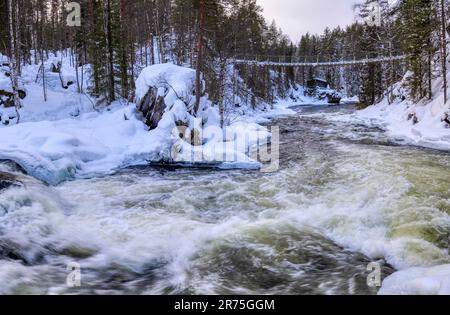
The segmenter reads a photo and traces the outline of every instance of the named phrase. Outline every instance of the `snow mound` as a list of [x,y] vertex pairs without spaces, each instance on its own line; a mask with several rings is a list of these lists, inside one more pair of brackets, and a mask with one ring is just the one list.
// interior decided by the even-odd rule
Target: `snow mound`
[[163,144],[162,139],[158,141],[158,136],[150,137],[146,127],[135,117],[132,106],[127,108],[109,112],[85,114],[78,119],[67,119],[52,122],[48,121],[24,123],[7,128],[0,129],[0,160],[13,160],[35,177],[54,185],[73,178],[107,173],[119,167],[143,163],[148,159],[155,158]]
[[413,268],[395,273],[389,277],[383,282],[383,286],[379,292],[380,295],[450,295],[450,265],[444,265],[431,268]]
[[360,102],[359,98],[358,96],[355,96],[351,97],[345,97],[341,100],[341,104],[356,104]]

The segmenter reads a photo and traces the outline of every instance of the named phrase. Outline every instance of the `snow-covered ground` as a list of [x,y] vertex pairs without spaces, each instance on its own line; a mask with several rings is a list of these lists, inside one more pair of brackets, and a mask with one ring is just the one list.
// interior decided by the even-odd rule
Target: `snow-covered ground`
[[[432,100],[424,100],[417,103],[414,103],[407,99],[406,100],[396,99],[391,105],[386,98],[381,102],[356,113],[355,118],[360,119],[365,123],[371,125],[377,125],[387,130],[388,134],[395,139],[402,140],[409,144],[443,150],[450,150],[450,126],[442,120],[445,114],[450,112],[450,102],[444,104],[444,97],[442,87],[443,85],[441,80],[435,80],[433,86],[434,96]],[[401,82],[395,86],[394,92],[402,93]]]
[[[9,125],[0,126],[0,159],[14,160],[32,175],[51,184],[55,184],[78,177],[88,177],[111,173],[119,168],[156,162],[206,163],[225,168],[260,168],[262,164],[251,158],[250,153],[256,149],[258,144],[264,144],[270,141],[271,134],[268,130],[253,121],[241,120],[233,122],[222,131],[218,109],[211,104],[206,97],[202,97],[200,118],[195,118],[188,113],[192,107],[194,99],[192,95],[195,70],[176,66],[172,64],[161,64],[145,68],[136,83],[138,100],[143,97],[151,86],[158,86],[158,93],[165,98],[166,110],[157,128],[149,132],[134,104],[124,104],[118,101],[106,109],[94,110],[92,103],[86,95],[78,93],[74,85],[65,90],[61,85],[59,75],[55,78],[47,78],[47,89],[48,101],[44,102],[42,94],[42,84],[34,82],[39,66],[30,66],[24,70],[22,82],[28,93],[21,110],[21,122],[15,125],[12,118]],[[189,130],[197,132],[203,144],[194,146],[180,138],[177,124],[182,122]],[[14,109],[0,108],[4,115],[14,115]],[[63,73],[73,75],[68,66],[63,63]]]
[[[68,51],[54,55],[50,55],[45,64],[46,101],[44,97],[44,89],[41,63],[23,66],[22,73],[20,80],[20,85],[26,90],[27,96],[22,102],[23,107],[20,111],[20,122],[45,121],[51,121],[74,117],[84,113],[93,111],[93,101],[86,93],[78,93],[78,88],[76,82],[76,70],[71,64]],[[14,108],[6,109],[0,106],[0,117],[3,117],[0,127],[4,126],[4,122],[8,120],[8,124],[14,124],[16,120],[16,114]],[[86,91],[89,84],[89,67],[80,68],[78,70],[80,85]],[[10,78],[6,77],[0,70],[0,88],[11,92],[11,85]],[[61,76],[57,73],[51,71],[53,65],[57,65],[60,61],[61,65]],[[69,81],[74,82],[65,89],[62,85],[62,81],[66,86]],[[0,59],[7,60],[5,56],[0,55]]]
[[379,292],[380,295],[450,295],[450,265],[444,265],[431,268],[413,268],[397,272],[383,281],[383,286]]

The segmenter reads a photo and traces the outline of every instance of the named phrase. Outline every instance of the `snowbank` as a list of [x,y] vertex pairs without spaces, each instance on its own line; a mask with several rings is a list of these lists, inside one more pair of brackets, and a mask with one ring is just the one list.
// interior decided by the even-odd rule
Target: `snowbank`
[[[85,114],[76,119],[25,123],[0,129],[0,160],[12,160],[19,164],[31,175],[53,185],[78,177],[89,177],[111,173],[119,168],[135,165],[144,165],[150,162],[174,162],[190,164],[203,163],[210,163],[223,168],[246,168],[259,169],[260,163],[250,158],[248,154],[252,145],[268,140],[270,136],[267,129],[255,124],[235,123],[225,131],[225,137],[220,137],[222,129],[208,129],[205,138],[209,140],[202,146],[193,146],[181,139],[177,138],[172,129],[172,125],[167,116],[161,123],[161,127],[151,131],[138,118],[135,108],[132,106],[96,113]],[[213,138],[211,130],[218,132]],[[246,134],[248,135],[247,141],[242,142]]]
[[385,280],[381,289],[379,292],[380,295],[450,295],[450,265],[444,265],[431,268],[414,268],[397,272],[392,275]]
[[444,114],[450,112],[449,103],[444,104],[444,97],[442,88],[443,84],[441,79],[436,79],[433,84],[433,93],[434,97],[431,101],[425,100],[415,103],[409,101],[403,88],[402,81],[394,86],[393,93],[396,97],[391,105],[386,97],[380,103],[369,107],[356,113],[355,118],[362,120],[365,124],[378,126],[386,130],[389,136],[395,140],[408,144],[426,147],[443,150],[450,150],[450,130],[449,125],[442,121]]
[[355,96],[351,97],[346,97],[342,98],[341,103],[342,104],[358,104],[360,101],[358,96]]
[[[193,70],[168,64],[150,66],[144,70],[137,82],[137,97],[143,97],[150,86],[157,86],[159,94],[165,96],[167,108],[156,129],[149,131],[136,110],[134,105],[124,106],[118,103],[103,111],[81,114],[77,117],[51,121],[34,121],[8,127],[0,128],[0,159],[14,160],[32,175],[51,184],[55,185],[63,181],[79,177],[89,177],[110,173],[119,168],[135,165],[142,165],[151,162],[176,162],[190,165],[198,163],[209,164],[224,168],[260,168],[261,164],[250,157],[250,153],[259,145],[270,141],[270,134],[267,129],[254,123],[244,122],[236,122],[224,129],[220,128],[219,112],[203,97],[200,117],[196,118],[190,115],[188,110],[192,101],[192,86]],[[184,134],[191,135],[195,133],[200,142],[195,145],[180,136],[179,122],[183,122]]]
[[[151,160],[162,147],[162,140],[158,141],[158,136],[150,137],[146,127],[134,116],[133,107],[130,107],[109,112],[85,114],[78,119],[67,119],[52,122],[48,121],[24,123],[7,128],[0,129],[0,159],[14,160],[32,175],[51,184],[57,184],[65,180],[71,179],[77,176],[86,176],[107,173],[118,167],[142,163],[147,159]],[[125,120],[125,116],[130,118]]]

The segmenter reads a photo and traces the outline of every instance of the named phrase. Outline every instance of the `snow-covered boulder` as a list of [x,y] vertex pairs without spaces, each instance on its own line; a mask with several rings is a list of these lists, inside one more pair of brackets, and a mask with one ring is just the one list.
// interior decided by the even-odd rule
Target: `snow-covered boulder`
[[144,98],[151,87],[155,87],[159,88],[159,95],[164,96],[167,104],[172,104],[177,100],[182,100],[189,104],[192,101],[194,93],[195,70],[189,68],[177,66],[173,64],[168,63],[164,64],[153,65],[143,69],[136,82],[136,90],[137,104]]
[[[170,161],[189,164],[206,163],[218,165],[233,165],[237,167],[247,167],[258,168],[261,164],[249,158],[247,152],[259,142],[267,141],[270,136],[266,128],[252,124],[239,123],[222,128],[218,109],[208,99],[206,93],[201,99],[200,108],[196,116],[192,115],[195,99],[194,89],[195,73],[193,69],[182,67],[168,63],[150,66],[144,69],[136,82],[136,94],[138,109],[144,114],[145,122],[150,128],[164,133],[173,141],[171,145]],[[236,144],[244,139],[247,143]],[[239,132],[241,137],[236,136]]]
[[194,117],[191,113],[193,109],[195,100],[194,90],[195,72],[193,69],[177,66],[170,63],[149,66],[142,71],[136,82],[136,101],[138,110],[143,114],[145,123],[152,129],[160,128],[172,131],[178,127],[186,127],[191,129],[198,128],[204,128],[212,124],[218,126],[220,121],[218,110],[214,108],[206,96],[202,97],[199,113]]
[[3,173],[5,172],[0,171],[0,192],[12,186],[21,186],[21,183],[12,175],[8,173]]

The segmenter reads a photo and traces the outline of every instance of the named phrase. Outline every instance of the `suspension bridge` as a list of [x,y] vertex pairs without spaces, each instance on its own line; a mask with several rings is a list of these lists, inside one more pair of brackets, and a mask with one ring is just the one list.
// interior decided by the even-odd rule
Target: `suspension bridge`
[[251,65],[261,67],[334,67],[362,65],[381,63],[386,63],[396,61],[401,61],[407,59],[409,55],[397,54],[396,55],[380,56],[371,57],[367,56],[363,58],[355,58],[348,60],[332,60],[332,58],[325,59],[320,57],[294,58],[284,56],[280,57],[268,56],[270,57],[256,56],[252,58],[247,56],[233,59],[231,63],[238,65]]

